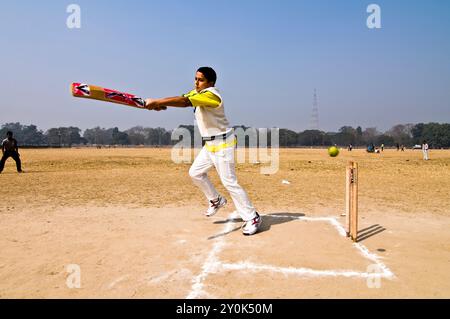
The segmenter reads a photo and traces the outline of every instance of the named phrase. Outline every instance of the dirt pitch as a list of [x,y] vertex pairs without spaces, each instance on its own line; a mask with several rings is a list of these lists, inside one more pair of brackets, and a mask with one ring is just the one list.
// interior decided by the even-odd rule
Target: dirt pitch
[[[294,149],[280,150],[280,170],[274,175],[260,174],[261,164],[238,164],[237,171],[239,180],[263,217],[263,230],[255,236],[245,237],[240,232],[241,221],[231,214],[234,209],[232,201],[214,217],[209,219],[202,216],[206,203],[198,189],[193,186],[188,175],[189,164],[176,164],[171,162],[171,149],[58,149],[21,151],[25,174],[16,174],[13,160],[9,160],[0,178],[2,189],[0,208],[0,298],[362,298],[450,298],[450,151],[431,151],[428,163],[422,160],[420,151],[385,150],[382,154],[369,154],[362,150],[344,151],[336,158],[330,158],[324,150]],[[343,235],[344,208],[345,164],[351,159],[359,162],[360,218],[360,243],[354,244]],[[213,183],[219,184],[216,172],[211,172]],[[228,193],[219,185],[219,190],[230,200]],[[81,277],[75,277],[78,268]]]

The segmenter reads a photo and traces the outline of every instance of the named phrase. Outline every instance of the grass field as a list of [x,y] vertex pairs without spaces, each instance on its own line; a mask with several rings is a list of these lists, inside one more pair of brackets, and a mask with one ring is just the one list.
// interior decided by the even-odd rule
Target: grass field
[[[259,212],[266,216],[263,232],[251,237],[244,237],[226,217],[234,210],[231,203],[211,220],[202,216],[206,202],[199,190],[193,185],[188,175],[189,164],[176,164],[171,161],[171,149],[80,148],[70,149],[20,150],[25,174],[16,174],[13,160],[8,161],[0,178],[3,187],[0,208],[0,248],[2,255],[0,262],[0,297],[146,297],[157,298],[214,297],[237,298],[283,297],[288,298],[319,297],[450,297],[450,233],[450,150],[431,150],[430,161],[423,161],[421,151],[386,150],[380,154],[369,154],[362,150],[342,151],[338,157],[331,159],[323,149],[280,149],[280,168],[275,175],[260,174],[261,164],[237,164],[237,173],[240,184],[245,188]],[[367,261],[358,258],[350,240],[338,236],[333,228],[325,223],[292,223],[298,216],[317,217],[333,217],[343,225],[345,174],[345,165],[349,159],[359,162],[360,228],[375,228],[379,230],[361,242],[369,251],[377,253],[383,262],[395,275],[378,289],[368,288],[362,278],[308,276],[279,274],[290,267],[319,270],[334,269],[365,269]],[[78,289],[69,289],[66,284],[68,263],[80,265],[82,272],[82,286]],[[221,269],[205,272],[205,261],[215,246],[218,253],[212,257],[220,261]],[[253,286],[239,284],[239,280],[249,271],[257,273]],[[255,266],[260,264],[278,267],[267,271]],[[221,184],[213,170],[210,175],[215,185]],[[246,262],[252,266],[235,269],[240,262]],[[229,198],[223,187],[217,189]],[[272,291],[274,283],[280,288]]]

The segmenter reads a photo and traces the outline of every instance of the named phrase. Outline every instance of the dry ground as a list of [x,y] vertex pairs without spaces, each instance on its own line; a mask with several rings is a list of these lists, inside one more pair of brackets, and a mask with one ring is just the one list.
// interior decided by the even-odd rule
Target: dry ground
[[[382,154],[369,154],[362,150],[342,151],[338,158],[330,158],[325,150],[291,149],[280,151],[280,170],[274,175],[260,174],[260,168],[266,164],[237,164],[238,179],[264,218],[263,231],[252,237],[245,237],[239,232],[239,220],[227,219],[233,208],[232,202],[215,217],[208,219],[202,216],[206,203],[198,189],[193,186],[188,175],[189,164],[176,164],[171,161],[171,149],[73,149],[21,150],[25,174],[16,174],[13,160],[8,161],[0,179],[3,186],[0,207],[0,298],[114,297],[161,298],[208,297],[213,298],[396,298],[414,297],[433,298],[450,298],[450,151],[431,151],[431,161],[422,161],[420,151],[385,150]],[[340,236],[336,228],[328,222],[298,220],[299,217],[333,217],[343,225],[345,166],[349,159],[357,160],[360,166],[359,180],[361,245],[379,257],[381,262],[394,274],[393,278],[382,279],[380,288],[370,288],[366,278],[334,275],[334,271],[355,271],[364,273],[372,262],[363,256],[349,239]],[[81,272],[81,289],[70,289],[66,284],[71,275],[67,270],[69,264],[79,265]],[[215,185],[219,184],[216,172],[210,172]],[[306,269],[319,272],[312,275],[300,273]],[[219,190],[230,199],[223,187],[219,186]],[[330,270],[332,275],[318,274]]]

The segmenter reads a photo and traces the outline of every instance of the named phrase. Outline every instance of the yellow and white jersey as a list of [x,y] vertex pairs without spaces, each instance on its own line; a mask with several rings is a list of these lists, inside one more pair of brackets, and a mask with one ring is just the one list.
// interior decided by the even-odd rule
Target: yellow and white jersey
[[183,96],[188,98],[195,109],[194,113],[200,133],[202,137],[209,137],[229,132],[232,128],[229,128],[229,123],[225,115],[223,100],[218,90],[214,87],[210,87],[198,92],[195,89],[183,95]]

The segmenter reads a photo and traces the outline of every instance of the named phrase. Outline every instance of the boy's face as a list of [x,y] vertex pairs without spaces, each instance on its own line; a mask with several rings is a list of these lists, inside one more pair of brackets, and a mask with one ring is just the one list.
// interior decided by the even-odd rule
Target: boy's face
[[214,85],[214,83],[208,81],[203,74],[204,73],[198,72],[196,72],[195,81],[195,89],[198,93],[199,92],[209,87],[215,86]]

